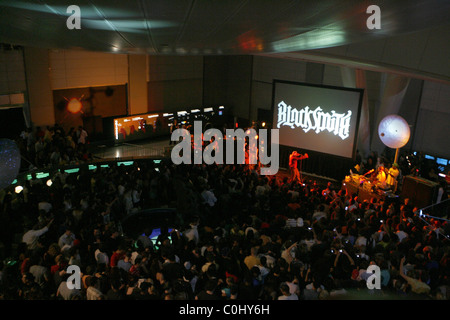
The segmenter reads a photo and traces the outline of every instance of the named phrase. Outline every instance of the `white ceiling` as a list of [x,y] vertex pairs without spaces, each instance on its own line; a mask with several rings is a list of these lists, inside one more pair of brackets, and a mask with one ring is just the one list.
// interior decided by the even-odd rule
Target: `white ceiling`
[[[378,1],[346,0],[297,1],[279,0],[86,0],[69,1],[59,0],[0,0],[0,42],[16,45],[136,54],[205,55],[224,54],[258,54],[344,65],[373,70],[398,72],[403,74],[446,82],[450,81],[450,44],[450,0],[382,0]],[[369,30],[365,24],[370,15],[366,12],[368,5],[379,5],[381,12],[381,30]],[[81,29],[69,30],[65,24],[72,12],[67,13],[67,6],[75,4],[81,9]]]

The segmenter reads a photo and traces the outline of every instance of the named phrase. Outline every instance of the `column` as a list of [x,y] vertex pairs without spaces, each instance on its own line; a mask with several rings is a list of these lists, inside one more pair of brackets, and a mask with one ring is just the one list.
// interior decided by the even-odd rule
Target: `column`
[[148,96],[147,89],[148,91],[147,78],[148,77],[147,70],[147,55],[128,55],[128,66],[129,70],[128,79],[128,113],[131,115],[135,114],[148,113]]
[[31,121],[33,126],[53,126],[55,123],[54,106],[53,97],[50,80],[50,70],[48,50],[43,48],[24,47],[24,55],[25,69]]

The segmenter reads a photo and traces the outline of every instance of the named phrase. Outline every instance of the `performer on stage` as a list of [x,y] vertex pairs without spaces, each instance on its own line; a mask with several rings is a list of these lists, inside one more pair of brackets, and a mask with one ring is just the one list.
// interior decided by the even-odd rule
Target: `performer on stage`
[[396,191],[397,183],[397,177],[399,176],[400,172],[398,167],[399,167],[397,163],[394,163],[390,169],[388,170],[388,174],[386,179],[386,183],[394,192]]
[[289,166],[291,173],[291,182],[297,181],[297,182],[301,183],[300,173],[297,167],[297,164],[299,160],[301,160],[305,159],[309,157],[307,153],[303,155],[299,154],[297,151],[293,151],[289,157]]
[[380,165],[378,168],[376,179],[379,183],[384,184],[385,184],[386,180],[386,174],[385,169],[383,165]]

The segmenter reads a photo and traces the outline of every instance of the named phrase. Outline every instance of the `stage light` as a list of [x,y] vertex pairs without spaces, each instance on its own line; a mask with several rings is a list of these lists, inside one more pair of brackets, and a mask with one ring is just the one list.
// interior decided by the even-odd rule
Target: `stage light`
[[19,193],[23,191],[23,186],[18,185],[18,186],[15,187],[15,193],[19,194]]
[[82,107],[82,104],[80,100],[76,98],[72,98],[68,101],[67,106],[67,110],[71,113],[75,114],[81,111]]

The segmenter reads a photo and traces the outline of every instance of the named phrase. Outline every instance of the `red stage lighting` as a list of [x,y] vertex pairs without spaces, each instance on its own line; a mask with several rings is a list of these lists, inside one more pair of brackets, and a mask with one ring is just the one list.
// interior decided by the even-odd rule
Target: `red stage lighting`
[[81,111],[82,107],[82,104],[80,100],[76,98],[72,98],[68,101],[67,106],[67,110],[71,113],[75,114]]

